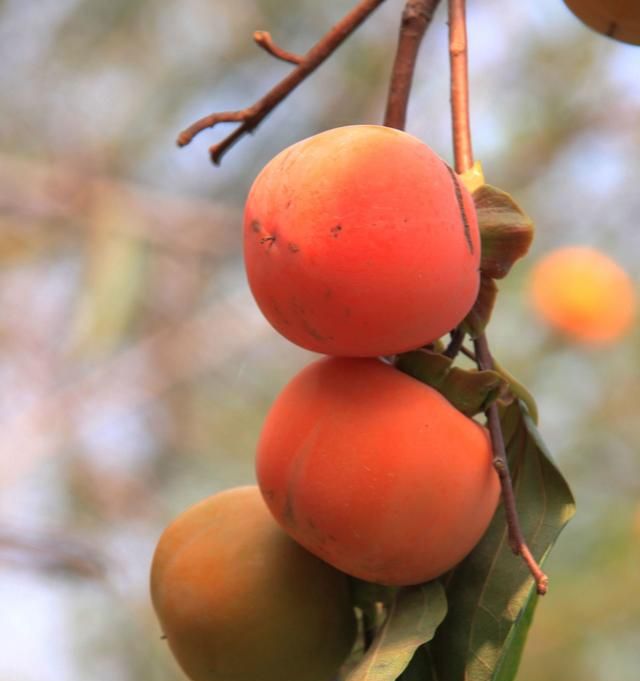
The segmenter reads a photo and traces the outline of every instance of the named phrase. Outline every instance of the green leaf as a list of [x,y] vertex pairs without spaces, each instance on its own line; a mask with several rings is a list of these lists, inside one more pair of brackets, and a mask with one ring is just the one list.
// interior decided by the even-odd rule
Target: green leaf
[[515,262],[527,253],[534,237],[534,226],[532,221],[517,204],[509,194],[490,185],[483,185],[473,193],[473,197],[477,213],[482,245],[481,269],[483,273],[494,279],[500,279],[506,276]]
[[399,589],[390,607],[387,618],[372,644],[358,664],[346,676],[345,681],[395,681],[410,662],[417,648],[431,639],[446,613],[446,599],[442,585],[436,581]]
[[493,311],[498,290],[494,280],[487,275],[481,272],[479,293],[472,308],[463,321],[463,328],[473,339],[482,334],[490,319]]
[[[508,544],[504,510],[500,506],[483,538],[469,556],[447,575],[445,584],[450,611],[428,647],[431,659],[430,673],[424,676],[424,681],[513,681],[537,597],[533,580],[521,559],[513,555]],[[558,535],[575,511],[574,499],[566,482],[552,460],[524,404],[518,400],[502,410],[501,417],[521,525],[530,549],[539,562],[544,562]]]
[[515,625],[510,632],[510,636],[505,645],[505,653],[498,667],[494,676],[494,681],[512,681],[516,676],[528,633],[533,620],[533,616],[539,600],[538,594],[534,592],[530,597],[525,608],[517,620]]
[[472,416],[486,410],[487,407],[507,390],[507,383],[496,371],[467,370],[453,366],[453,360],[439,353],[423,349],[406,353],[399,356],[396,363],[397,368],[439,391],[450,403],[467,416]]
[[416,651],[409,664],[397,680],[400,681],[425,681],[428,677],[430,669],[430,659],[427,647],[428,646],[422,645]]

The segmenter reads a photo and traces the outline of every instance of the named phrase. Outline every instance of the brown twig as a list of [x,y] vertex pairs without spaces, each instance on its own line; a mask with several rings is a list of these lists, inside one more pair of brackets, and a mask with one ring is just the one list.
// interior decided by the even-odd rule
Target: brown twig
[[467,42],[466,19],[466,0],[449,0],[449,50],[450,54],[452,130],[456,173],[460,174],[472,167],[473,163],[473,154],[471,141],[469,111],[468,89]]
[[302,56],[286,51],[275,44],[269,32],[260,30],[254,32],[253,36],[254,42],[272,56],[283,61],[297,65],[298,65],[302,62],[303,58]]
[[[548,584],[548,578],[542,570],[531,553],[522,532],[516,508],[515,497],[506,452],[497,404],[493,403],[487,410],[486,415],[494,452],[494,464],[500,479],[503,500],[507,522],[509,544],[514,554],[520,555],[526,564],[535,580],[538,594],[543,595],[547,592]],[[479,368],[484,370],[493,369],[493,362],[486,337],[484,333],[474,341],[476,359]]]
[[[449,0],[449,43],[451,74],[451,104],[455,168],[457,173],[463,173],[472,167],[474,162],[472,149],[469,116],[466,19],[465,14],[466,0]],[[494,402],[486,411],[487,423],[491,437],[495,467],[500,480],[503,502],[505,510],[510,548],[515,554],[521,556],[533,576],[539,594],[545,594],[548,587],[548,579],[530,552],[522,532],[516,508],[514,492],[506,454],[506,450],[497,406]],[[485,370],[493,369],[494,365],[486,336],[483,332],[478,338],[474,339],[475,357],[479,368]]]
[[307,52],[293,71],[270,90],[267,94],[252,105],[242,110],[214,113],[197,121],[180,133],[177,142],[179,146],[186,146],[199,132],[223,122],[233,122],[241,124],[234,131],[220,142],[210,147],[210,155],[213,162],[217,165],[226,151],[239,139],[255,129],[269,113],[336,50],[366,19],[385,0],[361,0],[362,1],[340,21]]
[[403,130],[405,126],[408,103],[418,52],[423,38],[430,24],[440,0],[407,0],[402,15],[397,49],[393,66],[385,116],[384,125]]

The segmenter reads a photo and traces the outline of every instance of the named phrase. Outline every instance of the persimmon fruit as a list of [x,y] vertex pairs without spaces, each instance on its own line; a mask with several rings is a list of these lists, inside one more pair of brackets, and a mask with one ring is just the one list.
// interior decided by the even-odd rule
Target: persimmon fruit
[[324,681],[333,677],[350,650],[355,636],[355,622],[346,576],[309,553],[289,538],[274,521],[256,486],[249,486],[224,491],[189,508],[164,530],[154,554],[151,572],[152,601],[171,650],[187,676],[194,681]]
[[539,316],[553,328],[571,339],[593,345],[610,343],[622,337],[629,329],[634,319],[636,303],[634,287],[629,276],[617,263],[599,250],[584,246],[572,246],[554,250],[537,262],[532,271],[530,282],[530,294],[533,305]]
[[640,3],[636,0],[565,0],[566,4],[573,13],[588,26],[599,33],[623,42],[640,45]]
[[407,585],[429,581],[453,567],[476,545],[489,524],[499,499],[499,480],[493,467],[490,440],[486,429],[454,408],[439,392],[377,359],[328,357],[313,362],[294,377],[276,399],[267,416],[258,443],[256,464],[259,486],[275,518],[292,537],[310,551],[351,576],[387,585]]
[[402,131],[375,125],[355,125],[328,130],[292,145],[273,158],[258,175],[247,197],[244,219],[244,257],[249,284],[259,308],[276,330],[293,342],[312,351],[338,356],[367,356],[390,355],[418,347],[451,331],[465,316],[476,300],[479,284],[480,240],[473,199],[451,168],[420,140]]

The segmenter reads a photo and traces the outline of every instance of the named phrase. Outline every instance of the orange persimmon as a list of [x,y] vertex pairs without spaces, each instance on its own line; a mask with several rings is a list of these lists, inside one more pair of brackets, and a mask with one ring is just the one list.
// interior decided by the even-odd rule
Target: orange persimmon
[[620,41],[632,44],[640,45],[640,3],[636,0],[565,0],[566,4],[573,13],[587,25],[594,30],[602,34]]
[[256,465],[259,486],[275,518],[291,536],[311,552],[348,574],[365,580],[391,585],[406,585],[429,581],[453,567],[476,545],[489,524],[499,499],[499,480],[492,464],[491,442],[486,429],[454,408],[439,392],[376,358],[330,358],[315,361],[294,377],[276,399],[267,417],[259,440]]
[[154,554],[151,572],[151,591],[152,601],[171,650],[187,676],[194,681],[286,681],[324,681],[333,677],[350,650],[355,637],[355,619],[346,576],[310,554],[289,538],[274,521],[266,507],[257,487],[251,486],[223,491],[189,508],[164,530]]
[[594,248],[583,246],[572,246],[555,250],[537,262],[533,269],[530,282],[530,294],[535,310],[552,327],[573,339],[589,344],[607,344],[619,338],[631,327],[635,312],[635,294],[633,284],[624,270],[608,256]]
[[420,140],[404,132],[382,126],[358,125],[328,130],[292,145],[269,162],[256,178],[247,199],[244,220],[244,257],[250,288],[265,318],[285,337],[304,348],[330,355],[351,356],[389,355],[416,348],[449,332],[463,319],[475,301],[479,285],[480,242],[476,212],[471,196],[451,168]]

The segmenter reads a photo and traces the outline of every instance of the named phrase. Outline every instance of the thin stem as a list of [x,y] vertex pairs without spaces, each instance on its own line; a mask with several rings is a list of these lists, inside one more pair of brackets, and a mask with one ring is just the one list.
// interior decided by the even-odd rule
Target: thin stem
[[[538,593],[542,595],[547,592],[548,584],[548,578],[541,569],[528,547],[520,526],[506,452],[497,405],[493,403],[486,412],[487,422],[491,437],[494,457],[494,465],[500,479],[501,489],[507,524],[509,544],[514,554],[521,556],[525,562],[535,580]],[[493,369],[494,365],[485,334],[474,340],[475,351],[478,367],[485,370]]]
[[466,334],[462,326],[457,326],[451,333],[451,338],[449,343],[443,354],[447,357],[454,359],[462,349]]
[[[449,43],[451,78],[451,107],[455,170],[460,174],[471,168],[474,162],[469,117],[469,86],[467,56],[466,0],[449,0]],[[497,404],[493,402],[486,411],[487,423],[491,437],[494,459],[493,463],[499,477],[506,517],[509,543],[513,552],[522,557],[535,580],[538,594],[546,594],[548,586],[548,579],[530,552],[521,529],[514,494]],[[486,335],[483,333],[474,340],[475,356],[478,367],[483,370],[494,370],[494,363],[490,352]]]
[[434,13],[441,0],[407,0],[402,15],[397,49],[393,66],[385,116],[384,125],[402,130],[405,128],[408,103],[418,52],[423,38],[432,20]]
[[385,0],[362,0],[359,4],[352,10],[313,46],[301,59],[297,67],[254,104],[242,110],[214,113],[197,121],[181,132],[177,140],[178,146],[186,146],[199,133],[208,128],[212,128],[222,122],[233,122],[241,124],[234,131],[220,142],[210,147],[210,155],[213,162],[217,165],[226,151],[241,138],[255,129],[267,115],[336,50]]
[[303,59],[301,56],[287,51],[279,47],[273,40],[269,32],[265,31],[255,31],[253,35],[254,42],[272,56],[283,61],[297,65],[301,63]]
[[451,82],[451,98],[452,126],[455,168],[456,172],[460,174],[472,167],[474,161],[471,140],[469,110],[466,14],[466,0],[449,0],[449,43]]

